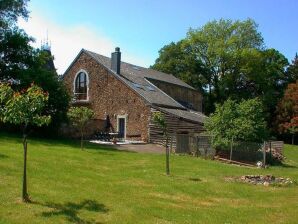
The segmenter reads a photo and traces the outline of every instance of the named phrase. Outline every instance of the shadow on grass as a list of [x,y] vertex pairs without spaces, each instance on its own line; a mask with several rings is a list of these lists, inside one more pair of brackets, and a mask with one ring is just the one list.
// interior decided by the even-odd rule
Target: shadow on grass
[[102,222],[96,222],[95,220],[91,219],[90,220],[79,217],[79,213],[81,210],[85,210],[93,212],[107,213],[109,210],[105,205],[97,202],[93,200],[84,200],[83,202],[77,203],[68,202],[63,204],[53,203],[49,202],[45,203],[31,202],[34,204],[36,204],[44,206],[52,209],[52,211],[47,212],[43,212],[41,215],[44,217],[59,216],[64,216],[69,222],[79,224],[88,224],[95,223],[99,224]]
[[0,152],[0,159],[4,159],[9,157],[8,156],[4,154],[1,154]]
[[199,178],[189,178],[190,181],[196,182],[200,182],[203,181]]
[[[29,142],[31,140],[33,140],[32,144],[42,144],[48,146],[52,146],[57,147],[61,146],[62,147],[69,147],[81,150],[80,144],[81,146],[80,140],[76,139],[71,139],[67,138],[63,139],[55,139],[35,138],[29,138]],[[125,150],[121,150],[117,149],[117,146],[111,145],[105,145],[94,143],[89,142],[89,140],[84,140],[84,150],[92,150],[110,152],[125,152],[136,153],[131,151]]]
[[284,168],[298,168],[297,166],[284,163],[283,162],[280,166]]
[[[54,147],[69,147],[74,148],[80,150],[80,140],[74,139],[53,139],[39,138],[28,136],[28,141],[30,145],[36,145],[41,144],[45,146]],[[136,153],[131,151],[125,150],[121,150],[117,149],[117,146],[111,145],[103,145],[89,142],[87,139],[85,142],[84,140],[84,150],[93,150],[99,152],[105,152],[103,153],[110,152],[125,152]],[[13,134],[8,133],[8,134],[0,132],[0,134],[1,140],[12,141],[16,143],[21,143],[22,139],[23,138],[19,135]]]

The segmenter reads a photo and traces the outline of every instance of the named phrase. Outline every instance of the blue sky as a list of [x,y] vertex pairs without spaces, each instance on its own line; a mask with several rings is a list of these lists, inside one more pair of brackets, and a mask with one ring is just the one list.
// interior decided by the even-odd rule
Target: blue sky
[[49,38],[52,42],[52,49],[56,59],[55,63],[58,64],[58,70],[61,74],[82,47],[108,56],[115,46],[120,46],[124,60],[144,66],[150,66],[158,56],[158,50],[166,44],[183,38],[190,27],[197,28],[212,20],[222,18],[234,20],[252,18],[259,24],[259,30],[264,38],[266,47],[277,49],[291,61],[298,50],[298,0],[233,0],[219,1],[169,0],[128,0],[124,1],[116,0],[112,1],[104,0],[62,0],[31,0],[29,7],[31,18],[27,23],[22,22],[21,26],[39,42],[41,38],[46,36],[46,29],[49,33]]

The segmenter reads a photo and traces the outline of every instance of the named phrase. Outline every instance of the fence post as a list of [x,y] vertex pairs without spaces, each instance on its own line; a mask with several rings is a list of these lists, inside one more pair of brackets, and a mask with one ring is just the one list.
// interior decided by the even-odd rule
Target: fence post
[[196,139],[197,140],[196,143],[196,157],[200,156],[199,155],[199,136],[197,136]]
[[263,166],[265,169],[266,163],[266,143],[264,140],[263,153]]
[[173,138],[174,134],[171,135],[171,139],[170,148],[171,152],[173,152]]
[[233,145],[233,144],[233,136],[230,144],[230,162],[232,159]]
[[269,147],[270,152],[269,150],[270,154],[270,159],[269,163],[272,163],[272,144],[271,143],[273,142],[269,141],[269,145],[270,149]]

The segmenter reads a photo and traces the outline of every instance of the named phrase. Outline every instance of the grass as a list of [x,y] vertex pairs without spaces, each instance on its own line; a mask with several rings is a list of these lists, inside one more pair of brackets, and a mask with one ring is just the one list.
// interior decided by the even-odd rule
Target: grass
[[150,154],[142,154],[115,150],[92,144],[87,144],[85,152],[80,150],[78,142],[39,139],[29,140],[28,149],[28,187],[33,203],[26,204],[21,201],[23,155],[21,139],[7,134],[0,134],[0,223],[124,223],[293,223],[297,223],[298,217],[298,185],[284,187],[270,186],[271,187],[249,185],[242,183],[227,182],[223,179],[227,176],[238,176],[248,174],[272,174],[276,176],[289,177],[298,183],[298,147],[286,145],[285,152],[287,159],[285,166],[271,167],[265,170],[241,167],[187,156],[171,155],[171,176],[165,176],[164,155]]

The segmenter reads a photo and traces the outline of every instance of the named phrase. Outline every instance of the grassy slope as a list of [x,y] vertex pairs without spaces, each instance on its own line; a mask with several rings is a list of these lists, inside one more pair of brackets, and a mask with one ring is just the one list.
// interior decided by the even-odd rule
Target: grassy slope
[[253,186],[240,183],[231,183],[223,181],[225,176],[229,176],[249,174],[272,174],[278,176],[290,177],[298,183],[298,147],[286,146],[287,167],[273,167],[266,170],[238,167],[186,156],[171,156],[172,175],[168,177],[164,175],[164,155],[142,154],[116,151],[96,145],[89,144],[86,151],[82,151],[71,142],[61,141],[29,140],[28,165],[29,194],[35,202],[31,204],[25,204],[21,202],[22,160],[22,148],[20,139],[2,134],[0,138],[0,223],[297,223],[298,217],[298,186],[278,187]]

